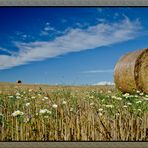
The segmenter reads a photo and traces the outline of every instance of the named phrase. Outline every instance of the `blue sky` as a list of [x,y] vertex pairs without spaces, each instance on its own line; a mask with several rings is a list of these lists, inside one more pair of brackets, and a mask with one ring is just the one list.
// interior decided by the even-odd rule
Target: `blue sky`
[[20,78],[24,83],[32,83],[49,84],[53,85],[57,84],[72,85],[101,84],[105,82],[113,82],[113,71],[116,63],[122,55],[128,52],[148,47],[148,8],[144,7],[76,7],[24,7],[20,8],[16,7],[0,7],[0,82],[14,82]]

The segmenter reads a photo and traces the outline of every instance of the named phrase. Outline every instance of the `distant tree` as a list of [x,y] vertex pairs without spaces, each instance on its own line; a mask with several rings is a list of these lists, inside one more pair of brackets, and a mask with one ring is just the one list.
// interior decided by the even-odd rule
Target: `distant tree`
[[18,80],[17,83],[19,83],[19,84],[23,82],[20,80]]

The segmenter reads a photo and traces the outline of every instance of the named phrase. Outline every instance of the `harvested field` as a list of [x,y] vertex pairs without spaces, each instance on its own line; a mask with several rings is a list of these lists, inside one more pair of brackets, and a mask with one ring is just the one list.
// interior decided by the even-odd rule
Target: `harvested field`
[[0,83],[0,107],[0,141],[78,141],[82,140],[87,141],[94,141],[98,140],[105,141],[122,141],[120,140],[129,141],[148,141],[148,95],[140,92],[138,92],[135,94],[131,95],[127,93],[125,94],[115,89],[114,86],[64,86],[30,85],[21,84],[21,85],[16,84]]

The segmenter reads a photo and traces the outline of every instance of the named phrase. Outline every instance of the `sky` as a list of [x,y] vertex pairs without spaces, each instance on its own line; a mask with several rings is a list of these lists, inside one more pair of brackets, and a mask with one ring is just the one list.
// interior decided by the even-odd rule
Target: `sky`
[[59,84],[66,85],[83,85],[106,84],[110,84],[114,83],[113,75],[115,66],[120,57],[129,52],[148,47],[148,7],[79,7],[0,7],[0,82],[15,82],[20,79],[24,83],[59,85]]

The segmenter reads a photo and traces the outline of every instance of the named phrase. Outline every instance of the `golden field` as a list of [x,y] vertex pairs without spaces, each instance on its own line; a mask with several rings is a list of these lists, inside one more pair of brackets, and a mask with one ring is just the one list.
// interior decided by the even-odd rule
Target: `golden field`
[[133,94],[123,93],[119,91],[113,86],[59,86],[37,85],[22,84],[8,83],[0,83],[0,141],[136,141],[148,141],[148,95],[138,91]]

